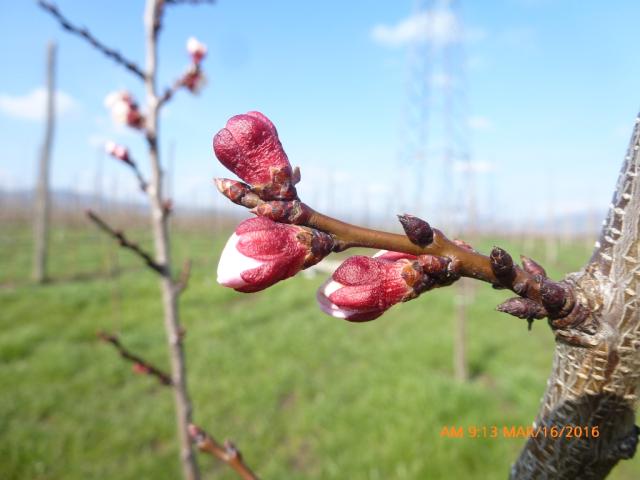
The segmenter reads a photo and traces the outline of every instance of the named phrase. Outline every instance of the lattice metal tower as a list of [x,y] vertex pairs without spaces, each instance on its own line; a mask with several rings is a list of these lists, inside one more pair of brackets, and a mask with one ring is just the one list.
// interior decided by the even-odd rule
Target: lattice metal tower
[[408,50],[407,96],[403,115],[398,156],[399,162],[399,180],[403,186],[397,190],[400,210],[422,215],[437,224],[451,231],[457,231],[463,224],[472,227],[475,221],[473,169],[471,167],[469,149],[468,106],[466,87],[464,42],[465,36],[460,15],[460,2],[455,0],[416,0],[414,9],[415,37]]

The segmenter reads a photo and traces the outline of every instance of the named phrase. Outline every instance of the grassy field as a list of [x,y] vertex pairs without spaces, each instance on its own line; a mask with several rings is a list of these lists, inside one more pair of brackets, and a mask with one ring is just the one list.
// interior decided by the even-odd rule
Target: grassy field
[[[198,233],[176,234],[175,257],[195,259],[191,284],[181,301],[191,388],[196,420],[217,437],[234,439],[250,465],[266,479],[504,479],[524,440],[501,438],[444,438],[439,434],[444,426],[527,426],[534,418],[550,367],[554,343],[548,327],[541,321],[528,333],[525,323],[493,311],[506,294],[480,284],[469,307],[468,352],[471,381],[462,385],[452,380],[452,334],[454,289],[443,289],[396,307],[376,322],[353,324],[324,316],[315,305],[314,292],[324,278],[295,278],[258,294],[243,295],[216,285],[215,264],[225,238]],[[53,236],[52,283],[40,288],[29,283],[30,249],[28,230],[2,227],[0,257],[0,386],[0,478],[4,480],[179,479],[171,394],[148,377],[137,377],[109,346],[96,342],[95,332],[101,328],[118,332],[126,345],[164,368],[167,362],[156,279],[130,255],[89,229],[56,230]],[[579,267],[590,254],[585,244],[560,247],[560,263],[549,270],[555,277]],[[236,479],[232,472],[209,457],[199,457],[205,478]],[[640,461],[620,462],[611,479],[634,479],[640,476]],[[528,254],[543,260],[542,244],[535,244]],[[515,255],[522,251],[518,243],[500,242]]]

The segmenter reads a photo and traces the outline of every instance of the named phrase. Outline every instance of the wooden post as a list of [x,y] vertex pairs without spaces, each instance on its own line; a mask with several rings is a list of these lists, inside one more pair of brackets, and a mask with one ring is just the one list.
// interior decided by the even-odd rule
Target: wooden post
[[49,42],[47,46],[47,69],[46,73],[47,83],[46,123],[44,140],[41,149],[37,177],[37,183],[34,210],[34,253],[32,278],[38,283],[44,283],[47,278],[47,261],[50,213],[50,203],[49,180],[50,160],[54,131],[55,109],[55,60],[56,46],[54,42]]

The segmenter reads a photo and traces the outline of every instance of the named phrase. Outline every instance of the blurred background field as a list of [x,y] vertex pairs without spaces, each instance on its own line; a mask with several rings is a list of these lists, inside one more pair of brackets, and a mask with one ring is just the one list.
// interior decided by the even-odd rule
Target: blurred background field
[[[554,339],[543,321],[527,332],[526,323],[493,311],[508,294],[480,284],[468,306],[467,340],[470,381],[461,384],[453,380],[452,354],[454,289],[431,292],[414,301],[397,306],[382,318],[371,323],[354,324],[327,317],[315,306],[315,291],[325,276],[293,278],[261,293],[246,296],[221,287],[214,282],[217,259],[234,219],[216,219],[212,212],[196,222],[174,223],[175,259],[194,259],[192,282],[182,299],[190,387],[196,409],[196,421],[220,438],[233,437],[249,462],[264,478],[373,479],[505,478],[524,441],[518,439],[444,438],[439,435],[444,426],[528,426],[535,416],[551,363]],[[170,479],[179,477],[171,393],[146,376],[136,376],[109,346],[95,340],[99,328],[119,333],[124,344],[163,368],[168,368],[156,279],[133,255],[117,247],[75,212],[59,219],[52,233],[50,285],[34,286],[25,275],[31,264],[30,232],[25,218],[17,214],[2,220],[0,258],[0,385],[0,477],[4,479]],[[551,241],[557,246],[557,260],[548,270],[554,278],[580,267],[588,256],[593,238],[551,239],[483,238],[473,243],[484,252],[496,242],[516,255],[523,252],[543,262]],[[130,227],[129,236],[148,244],[142,217],[112,210],[112,224]],[[223,464],[201,457],[204,478],[236,478]],[[640,464],[623,461],[610,478],[638,479]]]

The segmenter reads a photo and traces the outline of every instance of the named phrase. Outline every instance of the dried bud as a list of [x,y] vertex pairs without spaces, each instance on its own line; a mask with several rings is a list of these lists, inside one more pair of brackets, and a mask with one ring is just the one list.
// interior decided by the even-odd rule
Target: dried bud
[[509,285],[515,276],[514,264],[511,256],[504,250],[498,247],[494,247],[489,255],[492,271],[502,285]]
[[192,94],[199,94],[207,83],[207,78],[198,65],[194,65],[188,69],[180,80],[180,84],[189,90]]
[[251,112],[233,117],[227,122],[226,128],[221,129],[214,137],[213,142],[214,152],[221,163],[245,181],[253,186],[253,190],[264,200],[289,200],[297,198],[292,168],[279,140],[276,128],[270,120],[260,112]]
[[268,218],[281,223],[298,224],[304,224],[309,217],[310,212],[307,206],[298,200],[284,201],[275,200],[262,203],[251,210],[254,214]]
[[117,91],[109,94],[105,99],[105,105],[111,112],[113,120],[117,123],[127,125],[133,128],[140,129],[144,127],[144,118],[140,112],[137,104],[130,93],[127,91]]
[[549,317],[554,319],[564,317],[570,312],[574,305],[574,298],[570,288],[561,282],[555,282],[548,279],[544,278],[540,288],[540,295],[543,306],[545,307],[549,315]]
[[244,293],[259,291],[287,278],[316,263],[329,254],[333,246],[333,238],[327,234],[305,227],[281,224],[263,217],[256,217],[242,222],[228,241],[222,253],[218,266],[218,283]]
[[219,178],[215,178],[214,181],[218,190],[225,196],[230,199],[234,203],[244,206],[248,208],[253,208],[261,202],[258,196],[252,192],[250,187],[248,185],[238,181],[230,179]]
[[192,58],[193,62],[197,65],[200,63],[207,53],[207,46],[203,43],[199,42],[195,37],[190,37],[188,40],[186,45],[187,51]]
[[523,268],[526,272],[532,275],[539,275],[542,277],[547,277],[545,269],[540,265],[532,259],[523,255],[520,256]]
[[424,274],[433,279],[438,286],[447,286],[459,279],[460,275],[456,273],[451,272],[449,268],[451,263],[449,258],[433,255],[427,255],[420,255],[417,259],[423,270]]
[[320,308],[326,313],[334,317],[356,322],[360,322],[372,320],[381,316],[384,312],[397,303],[415,298],[418,294],[415,287],[422,288],[422,271],[418,262],[403,258],[399,260],[391,260],[384,254],[375,258],[363,256],[354,256],[349,258],[338,267],[331,277],[317,292],[317,298]]
[[501,304],[496,308],[498,311],[512,315],[522,319],[540,319],[545,317],[547,313],[544,307],[536,302],[527,298],[515,297],[507,300]]
[[115,158],[133,167],[134,162],[131,160],[128,149],[125,146],[119,145],[112,141],[105,142],[105,152]]
[[399,220],[407,236],[412,243],[421,247],[425,247],[433,242],[434,234],[433,230],[427,222],[417,217],[407,214],[402,215],[398,215]]

